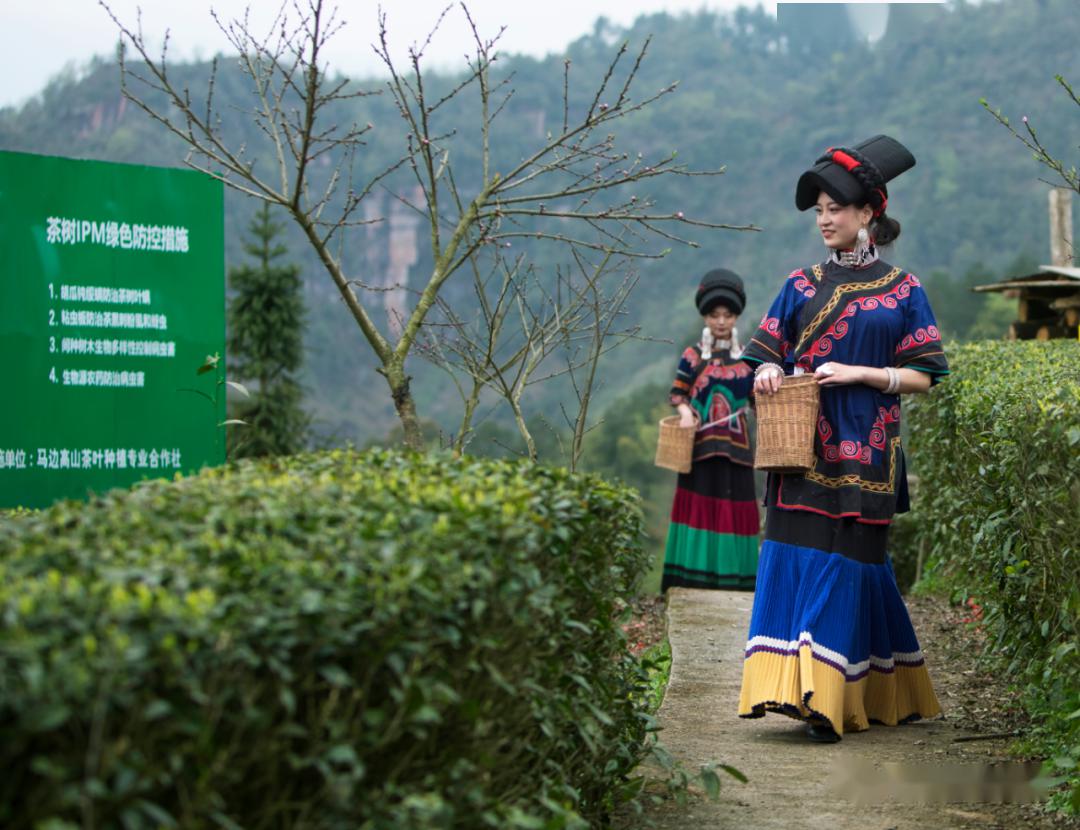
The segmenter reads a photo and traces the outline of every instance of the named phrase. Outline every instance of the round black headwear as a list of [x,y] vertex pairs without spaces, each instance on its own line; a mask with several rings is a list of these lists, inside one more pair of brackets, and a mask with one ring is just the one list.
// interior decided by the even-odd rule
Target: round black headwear
[[702,279],[696,293],[695,301],[699,314],[706,315],[718,304],[723,304],[732,310],[736,315],[741,314],[745,306],[746,298],[742,278],[735,272],[722,268],[709,271]]
[[886,183],[915,165],[915,158],[907,148],[889,136],[877,135],[850,148],[829,148],[798,180],[795,199],[798,210],[806,210],[815,204],[821,191],[825,191],[840,204],[870,204],[876,216],[885,212],[888,199]]

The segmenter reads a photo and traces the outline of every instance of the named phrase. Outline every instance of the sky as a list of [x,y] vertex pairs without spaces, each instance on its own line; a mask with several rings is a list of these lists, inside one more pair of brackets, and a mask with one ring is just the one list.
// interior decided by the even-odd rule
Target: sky
[[[118,31],[98,0],[0,0],[0,107],[20,104],[41,91],[50,79],[67,68],[77,70],[95,55],[109,55],[114,51]],[[640,15],[660,12],[729,11],[740,5],[760,6],[775,16],[776,0],[502,0],[466,0],[483,36],[489,37],[507,27],[500,41],[502,51],[540,56],[564,49],[570,42],[592,31],[595,20],[602,16],[617,24],[628,25]],[[249,6],[256,30],[266,29],[284,0],[106,0],[123,22],[134,27],[139,7],[148,41],[160,47],[166,29],[171,31],[171,49],[177,59],[207,58],[229,46],[210,14],[211,7],[225,20],[239,18]],[[336,5],[347,26],[332,40],[327,54],[332,68],[354,77],[377,73],[381,65],[370,48],[377,31],[379,0],[326,0],[329,6]],[[434,22],[453,0],[380,0],[386,14],[394,58],[405,58],[409,45],[425,40]],[[426,54],[433,68],[454,68],[464,61],[462,44],[469,35],[464,16],[456,2]],[[285,0],[290,8],[296,1],[305,7],[310,0]],[[944,2],[940,0],[892,0],[896,2]],[[880,0],[851,0],[863,4],[877,4]],[[815,0],[785,0],[789,2],[811,2]]]
[[[112,54],[118,36],[114,25],[97,0],[0,0],[0,107],[20,104],[40,91],[53,76],[68,68],[77,70],[96,54]],[[639,15],[664,11],[727,10],[759,0],[542,0],[538,2],[495,0],[467,0],[467,6],[485,36],[493,36],[502,25],[507,27],[501,41],[503,51],[539,55],[560,51],[570,42],[591,31],[595,20],[602,15],[617,24],[629,24]],[[250,5],[251,18],[260,32],[269,26],[283,0],[106,0],[122,21],[135,25],[137,8],[141,8],[144,33],[159,47],[167,28],[177,58],[207,58],[229,46],[209,13],[212,8],[225,18],[239,18]],[[348,24],[332,41],[328,56],[332,67],[352,76],[373,74],[380,68],[371,48],[377,30],[378,0],[336,0],[340,17]],[[422,41],[451,0],[382,0],[394,51],[403,58],[410,44]],[[461,43],[468,32],[462,10],[455,4],[427,54],[434,68],[454,67],[464,61]],[[775,2],[760,3],[775,15]]]

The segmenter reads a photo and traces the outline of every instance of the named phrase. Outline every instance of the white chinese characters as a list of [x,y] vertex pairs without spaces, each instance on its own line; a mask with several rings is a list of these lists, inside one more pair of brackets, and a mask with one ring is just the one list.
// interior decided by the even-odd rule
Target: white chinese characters
[[90,244],[125,250],[138,250],[177,253],[186,253],[190,252],[189,230],[185,227],[136,224],[112,221],[95,222],[90,220],[50,216],[46,220],[46,240],[49,244],[62,245]]
[[62,309],[60,319],[61,325],[72,327],[145,329],[167,330],[167,315],[161,314],[83,310],[74,310]]
[[123,387],[130,388],[142,388],[145,384],[145,373],[140,371],[93,370],[77,369],[64,369],[62,375],[62,382],[64,386],[83,386],[117,388]]
[[[121,470],[128,469],[181,469],[181,451],[177,448],[111,448],[37,448],[36,463],[22,450],[0,450],[0,466],[21,469],[32,467],[54,470],[75,469]],[[11,465],[7,464],[9,452],[16,463]]]

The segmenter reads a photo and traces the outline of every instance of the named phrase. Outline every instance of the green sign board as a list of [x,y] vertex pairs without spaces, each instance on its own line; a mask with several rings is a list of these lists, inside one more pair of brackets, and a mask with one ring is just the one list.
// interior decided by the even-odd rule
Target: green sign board
[[195,374],[208,355],[224,354],[223,191],[221,183],[197,172],[0,152],[0,347],[4,356],[4,401],[0,408],[0,507],[43,507],[62,497],[81,497],[151,477],[171,476],[224,462],[224,438],[217,426],[224,417],[224,393],[218,391],[216,373]]

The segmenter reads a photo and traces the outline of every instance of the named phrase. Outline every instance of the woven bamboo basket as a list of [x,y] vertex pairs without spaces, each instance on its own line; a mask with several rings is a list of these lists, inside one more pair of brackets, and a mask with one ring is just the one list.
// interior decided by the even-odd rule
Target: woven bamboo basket
[[681,473],[687,473],[691,471],[694,442],[697,429],[697,423],[689,427],[680,426],[680,416],[668,416],[659,421],[659,435],[654,465]]
[[774,472],[805,473],[814,467],[814,441],[819,404],[819,387],[812,374],[794,376],[786,376],[779,390],[774,395],[759,395],[756,399],[757,429],[757,443],[754,467]]

